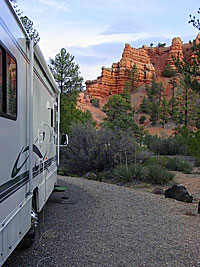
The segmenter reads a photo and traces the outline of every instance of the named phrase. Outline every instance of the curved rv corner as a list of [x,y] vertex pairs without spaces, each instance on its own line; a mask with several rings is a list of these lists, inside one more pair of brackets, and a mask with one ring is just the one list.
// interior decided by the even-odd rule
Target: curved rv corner
[[[0,116],[0,267],[6,260],[22,239],[31,228],[31,212],[33,203],[36,211],[40,211],[46,202],[52,191],[57,180],[57,168],[59,161],[59,99],[60,92],[49,69],[38,45],[31,48],[31,42],[24,28],[8,0],[1,0],[0,3]],[[13,114],[8,112],[8,107],[12,102],[13,108]]]

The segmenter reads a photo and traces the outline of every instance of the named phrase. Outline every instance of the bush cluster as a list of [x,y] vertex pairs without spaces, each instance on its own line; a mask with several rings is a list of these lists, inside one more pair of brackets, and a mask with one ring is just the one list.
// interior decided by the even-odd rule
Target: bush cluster
[[124,164],[123,165],[119,165],[114,168],[113,171],[113,176],[118,179],[118,180],[122,182],[126,182],[141,181],[145,179],[146,175],[146,170],[142,165],[138,164],[132,164],[128,165]]
[[173,77],[174,77],[174,76],[176,72],[175,71],[171,66],[172,65],[166,65],[166,66],[162,72],[162,76],[166,77],[170,77],[168,78]]
[[174,176],[174,174],[165,168],[160,165],[152,158],[154,160],[150,160],[144,165],[139,164],[125,165],[120,165],[114,168],[113,171],[113,176],[118,179],[118,181],[125,183],[128,182],[145,182],[155,184],[164,184],[168,183],[173,180]]
[[156,136],[148,135],[146,135],[143,141],[144,145],[147,145],[148,149],[158,155],[188,155],[188,149],[183,140],[179,137],[172,137],[164,138]]
[[183,173],[187,173],[187,174],[191,173],[191,172],[193,168],[193,167],[189,162],[185,161],[182,160],[176,157],[174,158],[169,158],[166,166],[168,170],[175,171],[182,171]]
[[82,175],[88,172],[99,172],[113,169],[115,165],[125,163],[130,164],[135,161],[136,151],[136,144],[130,134],[122,132],[117,129],[107,129],[102,127],[99,131],[90,124],[82,125],[78,124],[71,127],[71,133],[69,137],[69,145],[65,148],[61,148],[61,156],[60,158],[61,162],[60,170],[67,175],[72,174]]
[[161,167],[160,165],[156,164],[149,164],[147,167],[147,176],[146,180],[151,183],[154,184],[165,184],[173,180],[174,176],[174,174]]
[[146,119],[146,116],[142,115],[139,120],[140,125],[141,124],[145,124],[144,123]]

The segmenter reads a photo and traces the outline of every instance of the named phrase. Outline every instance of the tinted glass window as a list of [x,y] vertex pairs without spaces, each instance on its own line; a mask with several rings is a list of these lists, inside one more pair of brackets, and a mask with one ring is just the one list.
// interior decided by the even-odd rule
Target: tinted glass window
[[7,54],[7,93],[6,97],[7,103],[7,114],[14,116],[18,115],[17,114],[16,105],[17,101],[16,90],[16,64],[14,60],[11,56]]
[[17,116],[17,64],[15,59],[5,47],[0,45],[0,116],[13,119],[15,120]]
[[3,72],[2,74],[3,68],[3,52],[1,48],[0,49],[0,112],[2,112],[3,98]]

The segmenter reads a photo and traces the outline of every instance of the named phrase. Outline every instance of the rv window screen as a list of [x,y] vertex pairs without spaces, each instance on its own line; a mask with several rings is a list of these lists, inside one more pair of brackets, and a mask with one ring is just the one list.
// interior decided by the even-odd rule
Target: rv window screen
[[15,120],[17,116],[17,66],[16,61],[6,49],[0,45],[0,116],[1,116]]

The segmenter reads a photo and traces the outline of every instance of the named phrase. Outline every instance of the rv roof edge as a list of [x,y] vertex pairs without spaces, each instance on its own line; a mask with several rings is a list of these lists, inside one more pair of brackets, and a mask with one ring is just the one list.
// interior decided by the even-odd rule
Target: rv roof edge
[[47,74],[53,87],[58,94],[62,93],[60,91],[60,90],[55,82],[55,81],[52,74],[47,65],[46,61],[38,44],[37,43],[34,47],[35,52],[36,56],[40,63],[44,68],[44,70]]
[[6,4],[10,7],[9,8],[14,16],[18,24],[22,30],[26,37],[26,38],[30,39],[22,23],[16,13],[11,3],[10,4],[10,0],[5,0]]
[[[54,80],[53,76],[47,65],[46,61],[38,44],[34,46],[34,49],[36,56],[38,59],[41,65],[42,67],[43,65],[44,71],[47,73],[47,77],[49,77],[49,80],[52,85],[52,86],[59,95],[60,93],[60,91],[57,85]],[[12,5],[9,0],[5,0],[5,1],[9,7],[15,18],[18,24],[22,30],[25,35],[25,36],[29,41],[30,39],[30,38],[27,33],[22,23],[14,10]]]

